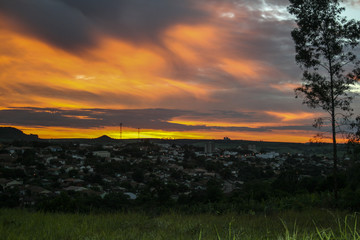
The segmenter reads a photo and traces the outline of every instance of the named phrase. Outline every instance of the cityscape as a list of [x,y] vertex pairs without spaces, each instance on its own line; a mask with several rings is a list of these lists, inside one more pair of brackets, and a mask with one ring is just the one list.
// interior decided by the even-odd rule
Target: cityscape
[[[106,199],[110,196],[114,195],[126,202],[157,202],[163,204],[167,202],[174,204],[186,204],[200,197],[200,202],[215,201],[237,194],[260,180],[277,182],[285,172],[291,174],[295,181],[290,184],[300,183],[307,180],[325,180],[332,170],[332,162],[328,153],[329,144],[293,144],[286,148],[279,143],[261,146],[261,142],[233,141],[227,137],[222,140],[162,140],[158,139],[118,140],[103,136],[97,139],[71,140],[48,140],[26,141],[16,140],[3,142],[0,149],[1,171],[0,181],[2,188],[1,195],[3,200],[2,205],[41,208],[41,203],[47,199],[53,199],[61,195],[66,194],[75,198],[79,196],[97,197],[101,199]],[[349,154],[345,154],[341,160],[341,170],[344,171],[351,163]],[[285,182],[277,189],[286,192],[289,186]],[[309,191],[315,191],[316,186],[307,186]],[[23,138],[33,136],[22,134]]]

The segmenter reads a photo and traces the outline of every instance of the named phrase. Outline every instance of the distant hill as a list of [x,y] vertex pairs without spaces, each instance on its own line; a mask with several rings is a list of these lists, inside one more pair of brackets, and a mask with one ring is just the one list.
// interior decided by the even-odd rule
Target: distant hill
[[98,142],[110,142],[116,140],[106,135],[103,135],[103,136],[93,139],[94,140]]
[[36,135],[32,134],[28,135],[24,133],[20,130],[16,128],[10,127],[0,127],[0,140],[7,141],[17,140],[34,141],[39,140],[38,135]]

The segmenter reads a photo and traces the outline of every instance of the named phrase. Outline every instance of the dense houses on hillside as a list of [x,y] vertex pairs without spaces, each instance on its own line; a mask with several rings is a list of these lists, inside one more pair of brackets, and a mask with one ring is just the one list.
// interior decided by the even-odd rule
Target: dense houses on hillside
[[289,169],[296,169],[299,178],[321,175],[327,173],[331,168],[331,160],[322,157],[282,154],[274,152],[258,153],[255,146],[241,146],[237,149],[227,150],[218,149],[213,143],[206,143],[202,149],[187,145],[182,146],[173,144],[156,144],[145,141],[125,144],[68,144],[50,145],[50,143],[44,143],[37,146],[14,146],[10,144],[0,145],[0,196],[5,197],[17,197],[21,206],[34,205],[38,199],[59,195],[63,192],[78,193],[103,197],[111,193],[121,193],[129,199],[135,199],[145,192],[151,195],[159,195],[161,186],[167,186],[171,191],[168,196],[175,200],[196,191],[206,190],[214,181],[221,186],[221,191],[225,194],[241,189],[244,183],[257,179],[275,177],[282,171]]

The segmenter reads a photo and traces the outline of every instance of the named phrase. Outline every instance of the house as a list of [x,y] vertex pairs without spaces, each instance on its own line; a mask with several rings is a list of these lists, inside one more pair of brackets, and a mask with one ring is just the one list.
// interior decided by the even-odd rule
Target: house
[[76,170],[75,169],[73,166],[69,165],[64,165],[62,168],[64,169],[66,173],[68,173],[72,170]]
[[216,173],[211,172],[207,172],[206,174],[205,172],[203,176],[206,177],[212,177],[213,178],[218,177],[218,174]]
[[267,152],[269,153],[261,154],[256,154],[256,157],[263,159],[272,159],[279,156],[279,153],[273,152]]
[[137,199],[137,195],[131,192],[125,192],[124,195],[128,196],[130,200],[134,200]]
[[25,196],[19,199],[20,203],[21,201],[21,206],[31,206],[35,205],[36,201],[37,200],[33,197],[35,196]]
[[111,156],[110,152],[106,151],[94,151],[93,154],[93,156],[97,156],[103,158],[110,158]]
[[48,195],[52,193],[52,192],[42,187],[38,186],[28,185],[29,186],[25,186],[27,190],[28,190],[32,193],[30,194],[41,195]]
[[64,179],[63,181],[65,184],[72,185],[81,186],[84,182],[84,180],[73,178],[66,178],[68,179]]
[[233,182],[225,181],[223,185],[223,193],[227,194],[232,192],[235,188],[235,184],[231,183]]
[[11,181],[6,183],[4,188],[8,188],[11,187],[9,188],[16,186],[21,186],[23,185],[23,181],[21,180],[17,181],[19,180],[13,180]]
[[12,154],[16,153],[20,153],[22,154],[27,150],[31,150],[34,148],[30,147],[16,147],[12,146],[5,149],[7,150]]
[[225,151],[224,151],[223,155],[225,155],[227,157],[231,156],[235,156],[239,153],[238,152],[226,151]]
[[118,157],[114,157],[110,160],[114,161],[119,162],[124,160],[124,156],[116,156]]
[[49,146],[47,147],[46,148],[46,149],[52,152],[61,152],[63,149],[59,146]]
[[65,188],[62,190],[69,191],[82,192],[88,190],[88,189],[84,187],[74,186],[70,186]]
[[91,147],[91,145],[90,144],[80,143],[79,146],[80,149],[85,149]]
[[86,158],[86,157],[75,154],[73,154],[72,157],[73,159],[80,160],[85,160]]
[[0,160],[1,162],[5,162],[8,163],[13,161],[14,160],[16,159],[12,156],[11,155],[11,154],[6,153],[4,154],[0,154]]
[[4,178],[0,178],[0,185],[4,188],[5,188],[7,183],[11,181],[11,180],[6,179]]
[[60,168],[48,168],[48,173],[51,175],[57,176],[60,175]]
[[195,176],[202,176],[207,173],[207,170],[206,169],[196,168],[195,170],[194,168]]

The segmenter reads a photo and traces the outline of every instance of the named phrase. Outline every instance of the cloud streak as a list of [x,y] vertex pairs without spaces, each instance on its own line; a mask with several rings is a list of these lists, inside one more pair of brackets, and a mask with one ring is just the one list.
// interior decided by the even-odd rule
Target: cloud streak
[[[254,112],[242,113],[230,111],[194,112],[185,110],[165,109],[128,109],[124,110],[104,109],[91,109],[69,110],[50,108],[14,108],[8,109],[0,110],[0,124],[6,125],[11,124],[22,126],[48,126],[78,128],[95,128],[114,127],[118,126],[121,121],[125,126],[131,128],[151,129],[169,131],[235,131],[240,132],[244,131],[257,132],[269,132],[273,130],[310,130],[309,127],[299,125],[287,126],[289,125],[279,126],[276,125],[277,118],[272,118],[271,115],[255,113]],[[176,118],[185,118],[194,120],[198,120],[198,123],[191,125],[171,122]],[[259,127],[238,127],[235,121],[259,123]],[[275,126],[261,127],[261,118],[272,119]],[[232,121],[234,126],[230,122],[227,126],[223,126],[219,122],[224,121]]]
[[[188,0],[180,1],[158,0],[0,0],[0,110],[0,124],[6,125],[87,129],[116,127],[120,120],[130,128],[143,128],[161,131],[202,132],[195,137],[205,136],[204,132],[222,134],[234,133],[235,138],[246,132],[250,134],[260,133],[264,136],[290,139],[294,133],[311,137],[311,119],[320,113],[308,109],[294,98],[293,89],[300,84],[301,72],[294,62],[295,49],[290,34],[294,24],[286,10],[288,1],[284,0]],[[296,116],[307,116],[300,119]]]
[[98,34],[106,34],[118,38],[124,39],[132,43],[152,42],[157,43],[161,42],[160,36],[162,32],[170,26],[176,24],[197,23],[205,17],[205,12],[198,10],[188,0],[180,1],[154,0],[150,2],[143,0],[100,0],[34,0],[30,1],[24,0],[0,0],[0,12],[16,23],[19,30],[43,40],[59,48],[72,52],[77,52],[86,48],[95,47],[98,41]]

